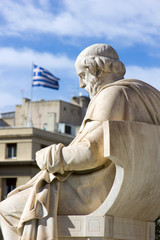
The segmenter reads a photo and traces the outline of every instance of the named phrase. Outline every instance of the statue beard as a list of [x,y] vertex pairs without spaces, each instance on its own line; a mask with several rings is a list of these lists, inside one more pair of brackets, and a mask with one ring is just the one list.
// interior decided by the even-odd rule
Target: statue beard
[[85,88],[85,89],[89,94],[91,100],[100,90],[105,84],[105,82],[101,79],[97,77],[93,76],[93,77],[89,79],[89,83]]

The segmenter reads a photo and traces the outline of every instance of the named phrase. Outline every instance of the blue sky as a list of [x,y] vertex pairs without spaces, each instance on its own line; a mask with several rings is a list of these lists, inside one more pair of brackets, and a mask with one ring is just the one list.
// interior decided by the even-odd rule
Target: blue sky
[[95,43],[106,43],[115,48],[119,55],[121,61],[125,64],[127,71],[126,78],[137,78],[147,82],[160,90],[160,0],[67,0],[0,0],[0,113],[10,111],[14,111],[16,104],[21,104],[23,96],[30,99],[32,70],[32,62],[47,69],[60,79],[60,88],[58,91],[41,87],[33,87],[33,100],[36,101],[41,99],[50,100],[59,99],[69,101],[72,96],[81,93],[87,95],[85,92],[79,89],[79,83],[74,66],[77,55],[86,47]]

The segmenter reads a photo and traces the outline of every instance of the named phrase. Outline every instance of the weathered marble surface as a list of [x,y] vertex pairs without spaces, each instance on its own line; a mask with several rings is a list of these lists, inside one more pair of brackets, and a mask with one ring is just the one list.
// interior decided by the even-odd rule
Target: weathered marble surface
[[81,239],[92,240],[111,240],[115,239],[116,240],[120,239],[127,240],[155,240],[155,230],[154,223],[152,222],[139,221],[134,219],[129,219],[110,216],[75,216],[70,215],[70,216],[58,216],[59,230],[59,240],[77,240]]
[[[151,169],[153,160],[158,164],[159,158],[151,159],[157,156],[158,152],[154,153],[150,152],[147,154],[146,150],[155,150],[149,146],[156,147],[156,144],[150,143],[151,139],[157,139],[149,135],[155,132],[150,130],[147,136],[148,141],[144,143],[136,138],[144,140],[143,136],[147,131],[141,131],[146,124],[160,125],[160,93],[152,87],[141,81],[133,79],[123,79],[125,72],[124,64],[120,62],[117,54],[113,48],[104,44],[97,44],[87,48],[78,56],[75,66],[80,79],[80,86],[84,88],[89,92],[91,99],[87,112],[78,134],[71,144],[65,148],[62,144],[52,145],[37,152],[36,159],[37,163],[41,170],[33,179],[26,184],[11,192],[6,200],[0,203],[1,225],[5,240],[12,239],[30,240],[34,239],[41,240],[53,240],[61,237],[60,229],[64,226],[67,233],[66,238],[70,236],[74,237],[74,230],[77,219],[81,219],[79,223],[82,227],[85,218],[85,223],[77,237],[91,239],[95,237],[96,240],[109,238],[122,239],[153,239],[153,224],[149,222],[152,221],[159,215],[159,206],[155,199],[159,196],[154,188],[152,196],[151,191],[155,179],[159,181],[159,171],[154,178],[156,168]],[[112,230],[112,234],[107,236],[101,233],[99,237],[95,234],[99,226],[105,229],[111,225]],[[72,220],[69,227],[65,219],[69,219],[68,215],[72,215]],[[149,200],[156,203],[157,213]],[[107,226],[109,219],[113,219],[113,224]],[[136,236],[137,227],[141,233]],[[138,125],[134,125],[137,121],[140,125],[141,130]],[[116,232],[119,227],[121,235]],[[137,148],[141,142],[143,147]],[[108,120],[110,128],[106,126]],[[143,200],[145,205],[145,210],[142,204]],[[150,231],[149,235],[146,235],[146,231]],[[144,175],[144,169],[148,174]],[[143,173],[143,177],[141,180],[141,173]],[[133,182],[135,188],[132,190]],[[122,129],[122,125],[121,120],[124,124]],[[133,132],[134,126],[137,126]],[[111,216],[105,217],[106,214]],[[128,235],[125,233],[129,231]],[[125,132],[124,136],[121,135]]]

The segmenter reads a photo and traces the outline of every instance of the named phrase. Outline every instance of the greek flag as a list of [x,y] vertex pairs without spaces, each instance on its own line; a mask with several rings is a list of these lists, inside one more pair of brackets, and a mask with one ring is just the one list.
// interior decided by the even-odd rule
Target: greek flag
[[56,77],[47,70],[43,68],[36,65],[33,65],[33,77],[32,84],[33,88],[35,86],[41,86],[49,88],[56,89],[58,90],[59,88],[59,81],[60,79]]

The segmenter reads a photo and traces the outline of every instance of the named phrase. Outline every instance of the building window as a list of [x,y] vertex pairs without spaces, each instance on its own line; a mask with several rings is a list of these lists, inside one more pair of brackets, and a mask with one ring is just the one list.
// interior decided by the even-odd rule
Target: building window
[[1,200],[3,200],[7,197],[8,193],[15,189],[16,187],[17,178],[3,178],[1,179],[2,181],[1,187],[2,191],[1,196]]
[[65,133],[67,134],[71,134],[71,126],[65,125]]
[[15,158],[17,155],[17,144],[15,143],[9,143],[11,144],[7,144],[6,151],[6,158]]
[[6,194],[7,194],[16,188],[16,184],[17,178],[7,178],[6,181]]
[[48,146],[46,145],[41,144],[40,147],[40,149],[46,148]]

